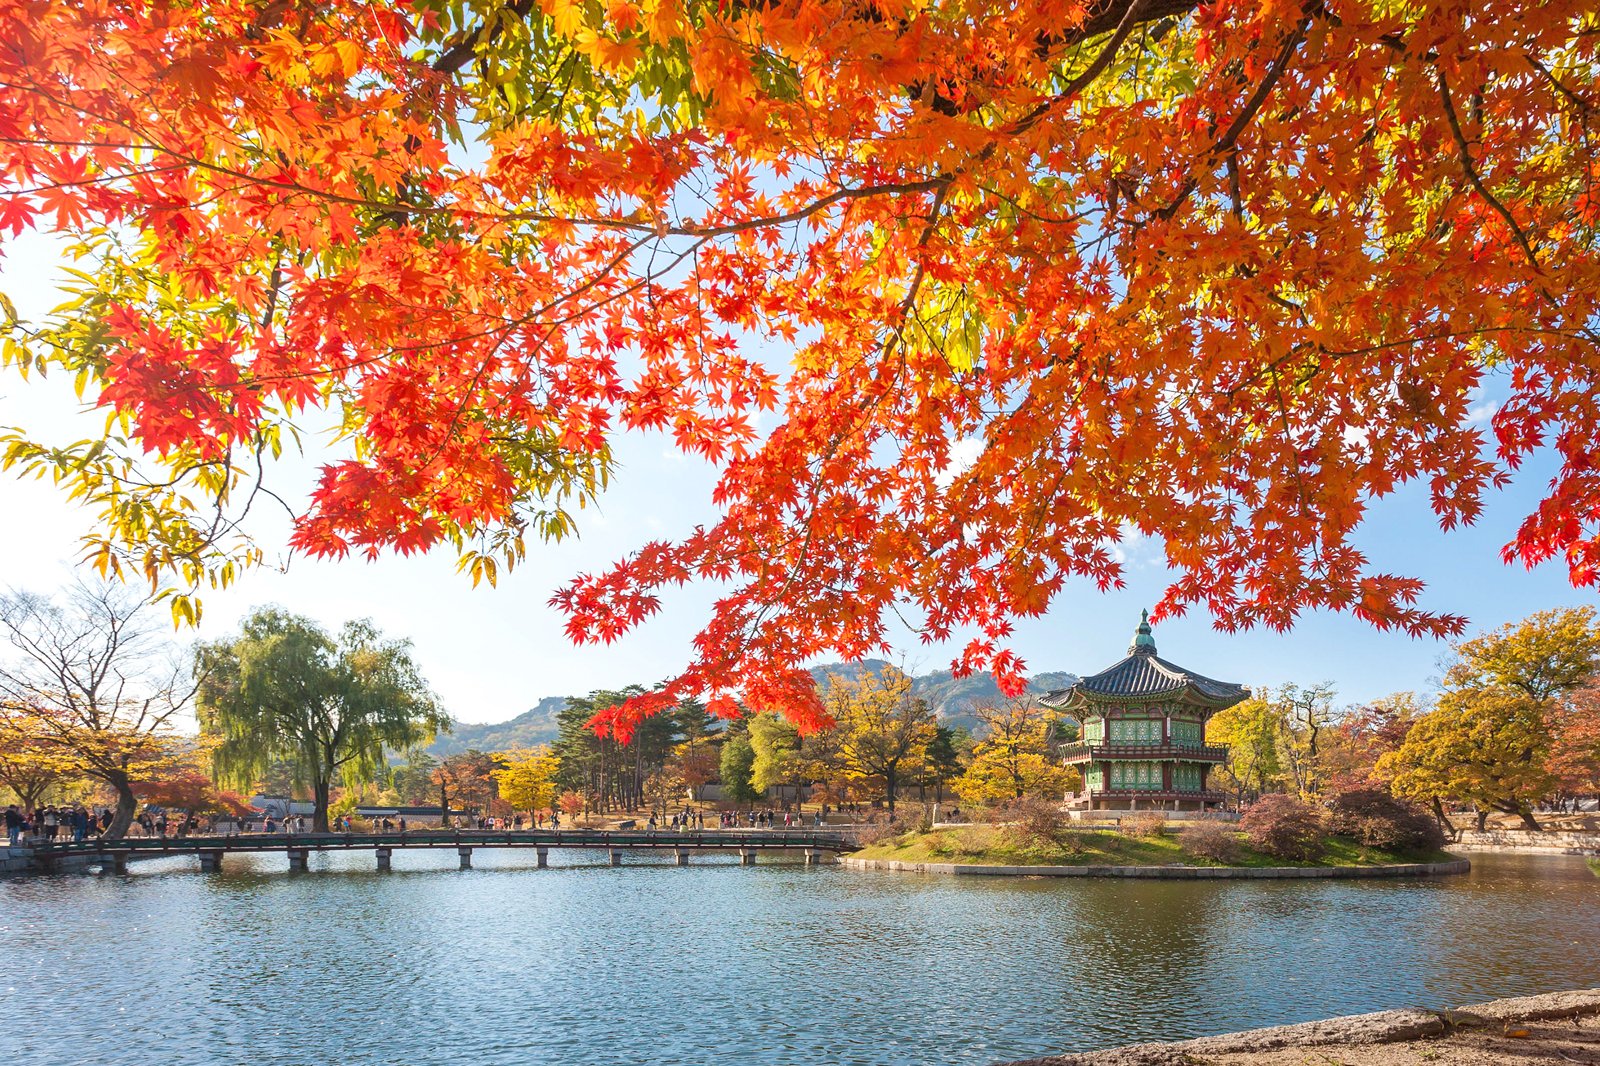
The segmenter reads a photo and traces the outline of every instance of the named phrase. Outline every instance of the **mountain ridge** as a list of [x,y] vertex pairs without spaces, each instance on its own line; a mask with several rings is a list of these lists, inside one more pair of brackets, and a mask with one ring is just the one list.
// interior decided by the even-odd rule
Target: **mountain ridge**
[[[553,742],[558,732],[557,716],[565,708],[567,696],[546,696],[518,716],[499,723],[476,723],[454,722],[453,732],[440,735],[425,751],[437,759],[469,750],[498,751]],[[913,676],[913,693],[928,702],[941,724],[972,729],[978,722],[970,713],[972,706],[1002,699],[998,686],[990,674],[977,674],[957,680],[948,669]],[[810,672],[820,682],[831,675],[853,680],[866,672],[877,672],[894,664],[878,659],[867,659],[852,663],[836,662],[812,667]],[[1042,671],[1028,678],[1027,693],[1037,695],[1068,687],[1077,680],[1077,675],[1063,671]]]

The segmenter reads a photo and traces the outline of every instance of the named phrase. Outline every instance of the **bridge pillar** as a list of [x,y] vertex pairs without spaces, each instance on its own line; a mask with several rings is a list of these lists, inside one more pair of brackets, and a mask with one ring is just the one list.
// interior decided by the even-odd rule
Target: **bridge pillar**
[[685,848],[676,848],[674,852],[675,858],[675,864],[679,866],[689,866],[689,851]]
[[752,848],[741,848],[739,852],[742,866],[752,866],[756,864],[756,849]]
[[609,848],[609,861],[611,866],[622,866],[622,850],[618,848]]
[[381,872],[386,872],[392,870],[392,849],[385,847],[375,848],[377,870]]
[[128,854],[124,850],[105,853],[102,871],[121,875],[128,874]]
[[459,864],[459,868],[464,870],[472,868],[471,859],[473,848],[462,846],[458,848]]
[[823,852],[818,849],[807,849],[805,853],[805,864],[808,866],[820,865],[825,861]]
[[546,847],[538,847],[536,850],[536,862],[537,868],[546,868],[548,865],[548,852],[550,850]]
[[291,848],[287,851],[290,872],[305,872],[307,869],[308,849],[302,848]]
[[201,872],[216,873],[221,871],[223,854],[220,850],[198,851]]

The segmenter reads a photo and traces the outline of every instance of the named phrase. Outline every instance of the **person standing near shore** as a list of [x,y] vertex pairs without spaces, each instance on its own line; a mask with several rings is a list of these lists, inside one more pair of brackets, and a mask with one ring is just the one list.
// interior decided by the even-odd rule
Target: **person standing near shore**
[[5,813],[5,826],[9,846],[17,846],[22,832],[23,818],[21,813],[16,805],[12,804],[7,807]]

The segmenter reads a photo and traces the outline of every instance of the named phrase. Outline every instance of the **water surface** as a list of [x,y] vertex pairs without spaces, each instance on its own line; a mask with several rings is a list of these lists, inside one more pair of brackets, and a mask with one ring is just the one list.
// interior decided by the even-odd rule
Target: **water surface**
[[223,874],[201,874],[187,857],[135,863],[132,875],[0,879],[0,992],[12,1022],[0,1028],[0,1063],[12,1066],[101,1063],[135,1066],[402,1066],[507,1064],[733,1066],[974,1064],[1411,1005],[1440,1006],[1600,984],[1600,884],[1577,858],[1474,854],[1471,876],[1405,881],[1190,882],[947,878],[704,858],[685,870],[642,855],[614,870],[599,852],[551,852],[551,869],[534,870],[532,853],[478,850],[473,871],[456,871],[454,851],[395,851],[392,874],[373,873],[371,853],[312,855],[310,873],[289,875],[283,855],[230,856]]

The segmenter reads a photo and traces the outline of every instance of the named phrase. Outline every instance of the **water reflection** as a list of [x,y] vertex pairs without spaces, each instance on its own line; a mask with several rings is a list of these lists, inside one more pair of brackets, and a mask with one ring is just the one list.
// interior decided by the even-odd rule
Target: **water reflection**
[[705,860],[685,870],[640,857],[635,868],[612,869],[597,855],[551,853],[552,870],[533,870],[531,856],[479,851],[473,871],[456,871],[454,852],[396,852],[392,875],[374,873],[370,854],[314,856],[309,874],[286,875],[282,855],[236,856],[222,875],[200,875],[182,858],[137,866],[129,878],[64,877],[0,882],[0,986],[10,1004],[90,1004],[90,1010],[49,1009],[49,1024],[0,1029],[0,1056],[19,1064],[83,1063],[422,1063],[699,1064],[711,1061],[773,1066],[812,1061],[847,1064],[977,1063],[1147,1039],[1170,1038],[1416,1003],[1438,1005],[1600,983],[1600,885],[1577,859],[1480,856],[1470,877],[1408,882],[1178,882],[949,879]]

